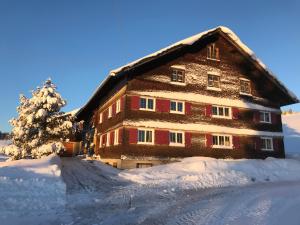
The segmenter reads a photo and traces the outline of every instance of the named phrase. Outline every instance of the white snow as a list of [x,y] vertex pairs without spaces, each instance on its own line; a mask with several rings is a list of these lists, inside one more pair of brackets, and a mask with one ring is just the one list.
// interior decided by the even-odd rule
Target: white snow
[[218,159],[203,157],[193,157],[183,159],[179,162],[149,168],[139,169],[134,169],[126,171],[122,171],[119,175],[121,177],[140,184],[154,186],[172,187],[176,189],[194,189],[214,187],[237,186],[249,184],[256,182],[283,181],[296,180],[300,180],[300,163],[298,160],[290,159],[281,159],[269,158],[265,160],[245,159],[236,160],[230,159]]
[[300,113],[293,113],[295,114],[291,114],[283,115],[282,118],[283,129],[285,145],[286,152],[288,156],[296,156],[300,157],[300,147],[299,149],[300,143]]
[[220,133],[237,135],[245,135],[268,136],[278,136],[282,138],[283,134],[282,132],[278,132],[260,131],[250,129],[236,128],[222,126],[206,124],[204,123],[175,123],[163,121],[155,120],[141,120],[137,121],[131,120],[124,120],[123,123],[124,126],[147,127],[146,128],[172,129],[176,130],[189,131],[207,132],[214,133]]
[[161,91],[132,91],[129,93],[134,95],[134,94],[143,96],[147,96],[161,98],[172,99],[177,100],[186,101],[187,99],[192,102],[220,105],[225,106],[242,108],[259,110],[263,110],[273,112],[280,112],[280,110],[274,108],[268,107],[236,99],[222,98],[218,97],[210,96],[194,93],[179,92]]
[[49,224],[57,219],[55,213],[63,208],[65,203],[65,192],[66,188],[64,183],[61,178],[60,161],[59,156],[51,155],[42,159],[34,159],[36,160],[25,159],[13,161],[0,162],[0,197],[1,201],[0,206],[0,216],[1,224]]

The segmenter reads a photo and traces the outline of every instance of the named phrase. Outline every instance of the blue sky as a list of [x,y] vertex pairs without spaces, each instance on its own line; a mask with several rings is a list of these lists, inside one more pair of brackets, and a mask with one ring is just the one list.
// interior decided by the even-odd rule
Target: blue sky
[[[300,6],[299,1],[202,1],[175,1],[141,1],[91,1],[66,1],[60,0],[42,1],[0,0],[0,75],[1,79],[0,98],[0,130],[9,131],[10,127],[7,121],[16,114],[16,108],[18,104],[18,97],[21,92],[30,97],[30,91],[40,84],[49,76],[57,84],[58,90],[69,103],[63,110],[68,111],[83,105],[110,70],[143,56],[184,38],[208,29],[221,25],[230,27],[257,55],[296,95],[300,96],[299,56],[300,50]],[[300,111],[300,104],[290,106],[295,110]]]

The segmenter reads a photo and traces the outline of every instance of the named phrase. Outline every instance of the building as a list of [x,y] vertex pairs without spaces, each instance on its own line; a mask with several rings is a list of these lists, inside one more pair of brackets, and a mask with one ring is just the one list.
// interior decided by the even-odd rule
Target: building
[[110,72],[109,76],[104,80],[86,104],[81,108],[77,114],[78,121],[83,121],[84,139],[86,149],[92,147],[101,160],[119,168],[146,167],[167,162],[177,158],[195,156],[206,156],[220,158],[250,158],[281,157],[285,156],[280,107],[299,102],[296,96],[289,91],[255,56],[253,52],[239,40],[237,36],[229,29],[225,27],[217,27],[178,42],[161,50]]

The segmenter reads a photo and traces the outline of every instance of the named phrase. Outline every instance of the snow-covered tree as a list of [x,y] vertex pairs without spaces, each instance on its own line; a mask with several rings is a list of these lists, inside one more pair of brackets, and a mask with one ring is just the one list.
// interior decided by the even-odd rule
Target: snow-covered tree
[[74,119],[71,114],[66,114],[60,111],[66,104],[66,102],[56,90],[56,86],[52,83],[51,79],[47,79],[44,83],[42,87],[37,87],[37,89],[32,92],[32,96],[30,99],[25,97],[24,95],[20,95],[20,105],[17,107],[18,117],[10,120],[11,125],[13,126],[12,133],[12,140],[14,145],[21,149],[21,152],[17,158],[23,158],[29,156],[34,158],[38,158],[43,155],[47,155],[53,152],[57,152],[63,149],[62,145],[54,142],[64,139],[71,134],[73,125],[72,123]]

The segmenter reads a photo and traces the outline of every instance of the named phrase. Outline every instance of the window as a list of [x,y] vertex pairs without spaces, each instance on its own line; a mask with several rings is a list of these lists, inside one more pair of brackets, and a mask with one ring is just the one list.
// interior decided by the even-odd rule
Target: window
[[221,118],[226,118],[230,119],[231,117],[231,108],[229,107],[216,106],[212,106],[212,117]]
[[99,116],[99,123],[101,124],[103,121],[103,113],[101,112]]
[[261,137],[261,150],[269,151],[273,151],[273,139],[269,137]]
[[172,69],[171,80],[173,82],[177,82],[184,83],[185,81],[185,75],[184,70],[174,69]]
[[138,132],[138,143],[143,144],[153,144],[154,142],[154,136],[153,138],[154,133],[153,130],[143,129],[139,129]]
[[219,57],[219,48],[217,48],[215,44],[210,44],[212,45],[208,46],[207,51],[207,58],[210,59],[217,60],[221,59]]
[[170,111],[171,113],[175,113],[184,114],[184,102],[179,101],[175,101],[171,100],[170,103]]
[[116,129],[114,132],[114,145],[118,145],[119,143],[119,129]]
[[111,118],[112,116],[112,106],[109,106],[108,111],[108,118]]
[[119,98],[116,102],[116,113],[119,113],[121,110],[121,105],[120,107],[121,103],[120,99]]
[[103,135],[100,135],[99,146],[101,149],[103,146]]
[[271,113],[270,112],[260,111],[260,122],[265,123],[271,123]]
[[106,136],[106,146],[110,146],[110,133],[107,133]]
[[251,94],[251,90],[250,81],[246,79],[242,79],[241,77],[240,82],[240,94],[245,94],[249,95]]
[[213,137],[213,148],[232,148],[232,136],[230,135],[215,135],[211,136]]
[[140,109],[143,110],[147,110],[152,111],[156,110],[154,108],[154,100],[153,98],[149,98],[141,97],[140,100]]
[[208,74],[208,87],[213,88],[218,88],[219,90],[220,86],[220,76],[218,75]]
[[169,132],[170,144],[172,146],[184,146],[184,134],[183,132],[171,131]]

